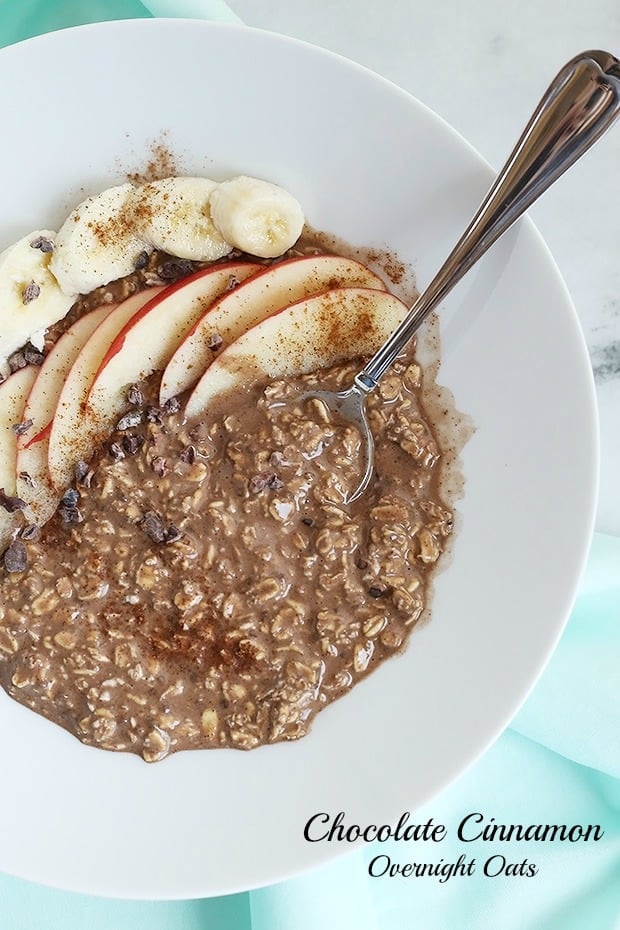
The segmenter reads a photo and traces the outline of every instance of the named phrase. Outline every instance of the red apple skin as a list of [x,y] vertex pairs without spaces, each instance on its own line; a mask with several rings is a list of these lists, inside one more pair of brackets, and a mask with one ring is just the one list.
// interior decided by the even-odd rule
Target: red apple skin
[[[226,262],[207,268],[164,288],[138,311],[121,329],[109,347],[93,379],[93,386],[112,360],[124,351],[128,339],[132,336],[142,341],[141,350],[144,356],[143,369],[157,370],[157,360],[173,352],[204,313],[226,290],[231,282],[242,282],[259,272],[264,266],[250,262]],[[138,372],[133,380],[139,380],[146,375]],[[155,357],[149,364],[148,349]],[[176,315],[172,318],[171,307],[177,307]],[[152,335],[157,333],[157,341],[153,340]]]
[[216,300],[189,332],[171,359],[162,376],[159,401],[162,405],[170,398],[193,388],[217,354],[245,332],[266,317],[298,300],[341,286],[362,286],[385,290],[385,284],[377,274],[355,260],[333,255],[315,255],[294,258],[267,267],[227,294]]
[[408,312],[408,307],[390,292],[364,288],[346,288],[337,288],[298,302],[275,313],[248,331],[225,350],[207,370],[190,396],[185,409],[186,419],[198,417],[219,397],[233,391],[241,390],[253,383],[312,372],[346,360],[373,354],[397,327]]
[[94,331],[75,361],[60,396],[49,439],[48,462],[52,487],[60,492],[70,483],[76,461],[89,460],[96,445],[112,431],[115,423],[127,409],[126,395],[128,386],[163,368],[189,329],[203,314],[205,310],[230,284],[254,274],[262,266],[246,262],[228,262],[212,266],[175,284],[138,293],[119,304]]
[[150,300],[154,299],[162,289],[158,288],[136,294],[123,301],[100,322],[81,349],[71,367],[61,391],[52,422],[51,432],[49,437],[48,464],[52,486],[58,492],[64,491],[72,481],[75,464],[81,459],[87,460],[91,457],[95,443],[105,432],[105,427],[94,418],[88,409],[86,402],[95,374],[110,345],[127,321]]
[[[38,373],[36,366],[27,366],[10,375],[0,386],[0,487],[8,497],[16,496],[17,490],[17,435],[12,426],[24,422],[24,412],[27,398]],[[0,507],[0,553],[11,539],[12,532],[16,524],[16,515],[8,513],[4,508]]]
[[[90,312],[79,318],[59,339],[49,352],[28,395],[24,412],[24,419],[31,420],[33,425],[28,432],[17,438],[17,493],[28,505],[37,524],[43,525],[55,511],[60,496],[52,485],[48,464],[49,442],[54,414],[65,381],[80,351],[99,324],[114,310],[115,306],[109,305]],[[29,475],[28,479],[20,478],[22,474]]]

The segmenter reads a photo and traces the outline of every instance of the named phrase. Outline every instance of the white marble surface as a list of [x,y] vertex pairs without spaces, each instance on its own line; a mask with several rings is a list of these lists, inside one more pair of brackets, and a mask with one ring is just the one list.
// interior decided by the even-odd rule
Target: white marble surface
[[[297,37],[352,58],[390,79],[426,103],[465,136],[494,166],[500,167],[537,100],[559,67],[576,53],[589,48],[600,48],[620,56],[620,9],[617,0],[591,0],[574,4],[563,0],[476,0],[466,4],[458,0],[311,0],[230,0],[230,5],[248,24]],[[620,120],[607,136],[530,211],[561,270],[577,308],[591,356],[596,380],[601,429],[601,480],[597,530],[620,535],[620,233]]]

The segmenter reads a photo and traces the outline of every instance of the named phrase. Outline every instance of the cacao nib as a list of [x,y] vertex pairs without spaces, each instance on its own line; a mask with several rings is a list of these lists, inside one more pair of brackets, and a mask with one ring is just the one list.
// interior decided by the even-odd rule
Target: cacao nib
[[156,512],[152,511],[148,511],[144,516],[140,524],[142,528],[152,541],[159,543],[163,543],[166,539],[166,533],[163,522]]
[[3,487],[0,491],[0,506],[9,513],[15,513],[26,508],[26,503],[20,498],[16,496],[11,496],[6,494]]
[[30,242],[30,248],[37,249],[44,253],[52,253],[54,249],[54,244],[52,240],[48,238],[43,236],[39,236],[34,239]]
[[4,565],[6,571],[11,573],[22,572],[27,568],[28,561],[26,548],[23,543],[18,540],[14,540],[6,550],[3,557]]

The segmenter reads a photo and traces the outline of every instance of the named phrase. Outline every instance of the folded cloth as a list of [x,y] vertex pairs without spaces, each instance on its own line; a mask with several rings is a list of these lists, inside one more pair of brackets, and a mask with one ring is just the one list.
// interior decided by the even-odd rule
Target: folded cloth
[[[315,930],[321,926],[343,930],[547,930],[618,930],[620,914],[620,826],[618,782],[597,772],[578,765],[509,729],[474,767],[431,804],[415,812],[415,823],[432,820],[447,827],[449,836],[441,844],[402,842],[375,843],[363,850],[299,878],[251,893],[251,930]],[[600,824],[605,833],[601,842],[461,842],[456,829],[469,814],[479,814],[500,824]],[[369,868],[379,875],[389,864],[455,865],[463,855],[463,865],[453,877],[426,875],[418,877],[369,877]],[[472,838],[481,828],[469,820],[464,828]],[[523,876],[503,874],[508,864],[524,872]],[[473,875],[462,875],[473,859]],[[531,867],[538,869],[533,876],[526,875]]]
[[204,19],[232,22],[241,22],[240,18],[233,12],[223,0],[181,0],[145,0],[144,5],[153,16],[160,17],[178,17]]
[[49,2],[42,0],[0,0],[0,47],[20,40],[70,26],[109,20],[140,18],[151,16],[197,18],[229,22],[240,22],[239,18],[223,0],[147,0],[143,3],[138,0],[53,0]]
[[[256,891],[215,899],[179,902],[127,902],[63,893],[0,874],[0,929],[5,930],[125,930],[318,930],[417,930],[620,930],[620,539],[597,534],[594,539],[587,570],[567,628],[547,669],[511,726],[473,767],[424,809],[411,813],[418,824],[431,817],[448,828],[442,844],[403,842],[374,843],[296,879]],[[57,28],[95,21],[156,15],[239,21],[222,0],[71,0],[0,0],[0,46]],[[582,842],[464,841],[456,833],[463,818],[478,812],[491,824],[562,824],[601,825],[602,840]],[[460,861],[475,862],[472,874],[371,877],[368,871],[381,872],[387,863],[440,868]],[[527,873],[520,875],[504,874],[508,864]]]
[[[620,539],[595,534],[585,575],[568,626],[545,672],[511,726],[472,768],[425,808],[415,812],[415,823],[429,819],[447,826],[448,835],[441,844],[393,842],[377,843],[300,878],[251,893],[252,930],[310,930],[325,926],[348,930],[542,930],[620,930]],[[462,820],[475,812],[498,824],[601,825],[602,840],[579,842],[461,841],[456,832]],[[374,858],[373,872],[383,871],[388,856],[393,863],[456,863],[461,855],[476,860],[473,876],[456,875],[440,883],[440,877],[369,877],[368,868]],[[534,876],[498,874],[502,857],[519,868],[525,859],[538,870]],[[464,829],[467,838],[480,831],[471,820]]]

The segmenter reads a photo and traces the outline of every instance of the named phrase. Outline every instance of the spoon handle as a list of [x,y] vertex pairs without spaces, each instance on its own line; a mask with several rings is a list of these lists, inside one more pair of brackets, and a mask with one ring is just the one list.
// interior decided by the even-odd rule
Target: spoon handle
[[620,62],[611,54],[601,51],[586,51],[575,57],[562,68],[542,98],[515,147],[468,227],[433,280],[416,301],[403,321],[355,379],[357,386],[365,392],[371,391],[429,314],[495,241],[533,204],[535,200],[590,148],[620,114]]

